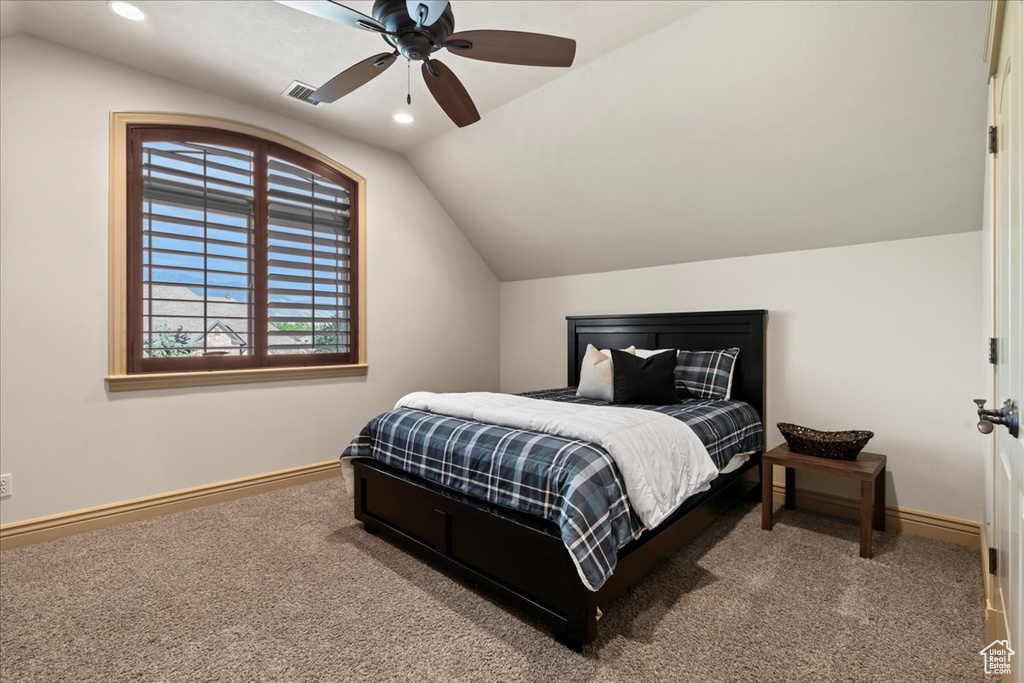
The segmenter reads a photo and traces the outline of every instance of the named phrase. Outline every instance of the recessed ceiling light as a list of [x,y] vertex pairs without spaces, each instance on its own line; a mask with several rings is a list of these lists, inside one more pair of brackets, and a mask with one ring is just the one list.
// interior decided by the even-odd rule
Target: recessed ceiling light
[[394,115],[394,120],[399,123],[406,124],[413,123],[414,119],[412,115],[404,112],[399,112]]
[[146,17],[146,13],[141,9],[130,3],[119,0],[111,0],[108,4],[111,10],[123,18],[133,21],[143,21]]

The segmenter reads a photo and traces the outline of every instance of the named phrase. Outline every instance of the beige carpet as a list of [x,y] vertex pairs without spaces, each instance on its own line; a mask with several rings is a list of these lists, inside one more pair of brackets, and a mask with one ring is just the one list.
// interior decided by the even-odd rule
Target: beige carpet
[[232,681],[896,681],[982,681],[982,598],[977,551],[893,533],[876,539],[876,558],[858,559],[855,525],[811,513],[780,511],[774,532],[761,531],[757,507],[743,503],[617,602],[605,613],[598,642],[580,656],[555,643],[547,629],[506,609],[383,540],[365,533],[341,503],[342,483],[335,479],[3,553],[0,557],[0,678],[3,682]]

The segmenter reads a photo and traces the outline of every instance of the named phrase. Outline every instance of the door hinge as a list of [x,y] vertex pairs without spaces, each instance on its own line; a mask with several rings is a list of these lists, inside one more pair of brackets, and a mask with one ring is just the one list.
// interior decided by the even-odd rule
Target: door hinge
[[995,575],[997,574],[997,559],[998,555],[996,549],[991,546],[988,550],[988,555],[989,573]]
[[989,350],[988,357],[989,363],[995,365],[998,361],[998,339],[992,336],[989,340]]
[[988,130],[988,151],[992,154],[996,154],[998,150],[998,130],[996,126],[990,126]]

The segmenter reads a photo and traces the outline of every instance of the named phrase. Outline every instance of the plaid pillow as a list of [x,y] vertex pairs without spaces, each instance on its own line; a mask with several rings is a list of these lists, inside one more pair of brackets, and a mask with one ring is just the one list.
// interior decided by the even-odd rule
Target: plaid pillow
[[728,399],[730,394],[734,365],[740,349],[734,347],[725,350],[705,351],[679,351],[674,373],[676,387],[682,394],[684,390],[694,397],[709,399]]

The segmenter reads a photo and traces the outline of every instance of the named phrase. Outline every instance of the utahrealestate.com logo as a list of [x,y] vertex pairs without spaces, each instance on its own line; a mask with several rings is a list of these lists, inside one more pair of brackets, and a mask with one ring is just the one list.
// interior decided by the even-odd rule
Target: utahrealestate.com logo
[[984,669],[984,674],[1011,674],[1011,657],[1016,653],[1010,648],[1008,640],[996,640],[980,651],[985,660]]

